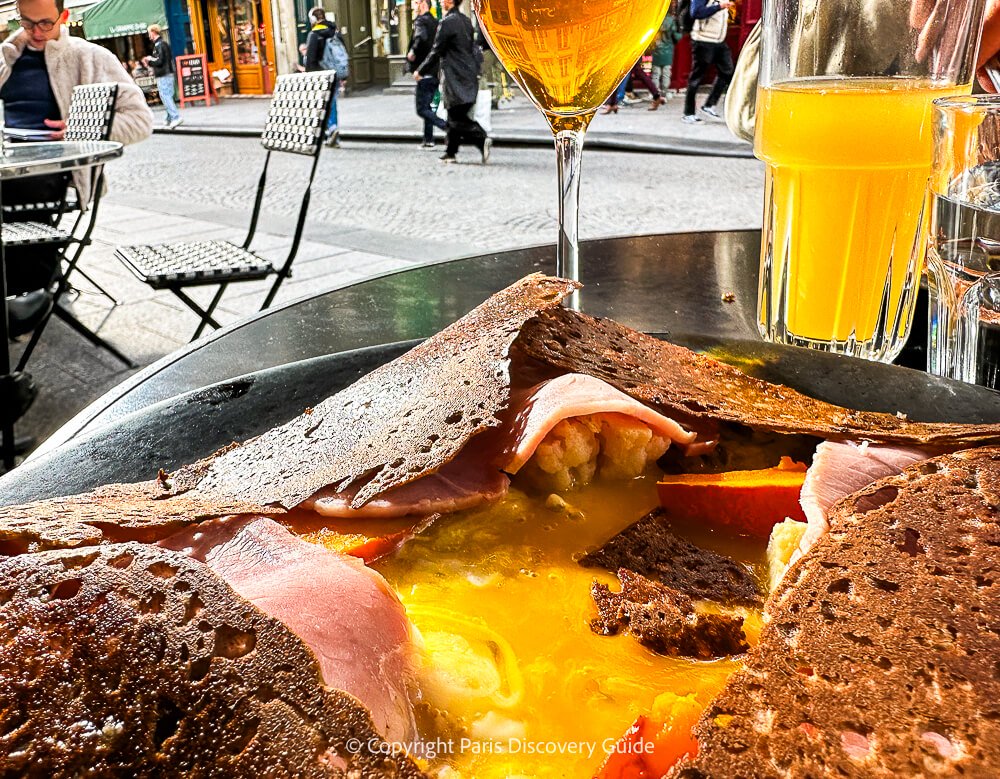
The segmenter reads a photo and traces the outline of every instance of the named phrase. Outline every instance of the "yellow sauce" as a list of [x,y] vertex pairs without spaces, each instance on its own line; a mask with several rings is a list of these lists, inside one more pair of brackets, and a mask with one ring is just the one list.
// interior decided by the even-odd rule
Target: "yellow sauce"
[[[588,624],[597,614],[589,589],[595,579],[619,588],[613,574],[579,565],[578,559],[642,517],[657,504],[654,474],[629,482],[597,483],[565,496],[570,505],[514,490],[499,504],[446,517],[407,543],[396,555],[375,565],[397,590],[425,645],[419,697],[425,708],[440,714],[431,725],[424,717],[421,736],[429,746],[426,755],[431,772],[442,771],[441,776],[492,779],[496,777],[586,777],[594,774],[618,739],[639,715],[649,714],[660,693],[693,694],[705,706],[739,664],[733,660],[702,662],[654,655],[627,635],[609,637],[594,635]],[[764,550],[737,542],[724,551],[742,550],[742,557],[759,563]],[[759,630],[759,616],[753,613],[746,625],[751,642]]]

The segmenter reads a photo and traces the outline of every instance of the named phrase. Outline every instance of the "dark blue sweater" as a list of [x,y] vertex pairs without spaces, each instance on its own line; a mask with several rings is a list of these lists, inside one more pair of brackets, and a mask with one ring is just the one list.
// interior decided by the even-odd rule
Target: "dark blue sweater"
[[692,0],[691,7],[691,14],[692,18],[697,19],[707,18],[722,10],[719,5],[709,5],[708,0]]
[[4,101],[5,125],[22,129],[46,129],[43,119],[59,120],[61,116],[48,76],[43,52],[26,48],[13,65],[11,75],[0,90],[0,98]]

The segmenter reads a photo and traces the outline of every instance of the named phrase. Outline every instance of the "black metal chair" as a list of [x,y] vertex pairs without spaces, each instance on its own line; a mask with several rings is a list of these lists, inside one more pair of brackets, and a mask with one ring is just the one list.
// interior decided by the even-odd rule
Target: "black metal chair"
[[[335,72],[322,71],[278,76],[261,141],[267,153],[258,185],[247,236],[241,245],[222,240],[214,240],[120,247],[115,254],[141,280],[156,290],[168,289],[202,319],[191,340],[198,339],[207,324],[216,329],[220,326],[213,315],[229,283],[276,277],[260,309],[269,307],[284,280],[291,275],[291,267],[299,248],[333,94]],[[265,190],[268,166],[272,152],[286,152],[312,157],[312,165],[301,203],[292,244],[280,268],[251,250]],[[218,284],[218,289],[207,308],[203,308],[185,293],[184,288]]]
[[[116,303],[111,296],[76,267],[82,252],[90,243],[99,208],[104,180],[103,165],[93,171],[91,192],[77,193],[75,203],[65,196],[59,203],[44,202],[4,206],[5,216],[23,216],[37,213],[44,216],[36,221],[5,221],[2,236],[5,248],[33,243],[59,244],[63,250],[60,272],[51,289],[52,309],[33,330],[31,338],[21,356],[16,370],[23,371],[40,339],[51,316],[55,315],[93,344],[104,349],[128,366],[135,367],[135,363],[115,347],[88,328],[60,303],[60,298],[69,288],[69,278],[75,271],[86,277],[104,294]],[[110,139],[118,87],[117,83],[99,83],[78,86],[74,89],[66,122],[65,141],[98,141]],[[62,218],[73,211],[78,213],[70,230],[64,230],[59,224]]]
[[[71,141],[110,140],[118,88],[117,83],[99,83],[76,87],[71,101],[65,139]],[[104,184],[102,165],[92,180],[95,188],[88,195],[92,205],[91,216],[84,233],[76,242],[78,246],[75,256],[77,260],[84,247],[90,244],[91,235],[96,222],[96,214]],[[117,306],[118,301],[74,262],[74,271],[87,280],[97,291]],[[83,215],[78,198],[77,202],[67,202],[67,211],[79,211],[80,216],[72,231],[75,236]]]

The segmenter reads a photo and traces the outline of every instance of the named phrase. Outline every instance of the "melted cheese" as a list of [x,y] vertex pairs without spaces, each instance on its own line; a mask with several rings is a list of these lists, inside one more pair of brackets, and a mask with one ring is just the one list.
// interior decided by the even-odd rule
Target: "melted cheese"
[[595,636],[588,624],[597,613],[589,591],[594,579],[618,587],[613,574],[578,565],[577,560],[643,516],[658,503],[653,474],[625,483],[596,483],[560,499],[528,496],[516,489],[498,504],[444,518],[376,566],[397,589],[410,617],[423,638],[424,658],[418,693],[425,713],[421,737],[433,746],[427,753],[430,771],[442,777],[474,778],[591,776],[637,716],[650,713],[659,694],[692,695],[705,706],[739,664],[731,660],[703,662],[654,655],[629,636]]

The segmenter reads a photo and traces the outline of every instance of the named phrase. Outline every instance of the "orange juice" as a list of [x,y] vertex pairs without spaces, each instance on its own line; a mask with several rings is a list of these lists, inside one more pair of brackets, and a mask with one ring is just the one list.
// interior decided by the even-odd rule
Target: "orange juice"
[[758,92],[755,154],[767,164],[759,314],[761,330],[770,340],[831,348],[871,359],[891,358],[901,347],[908,329],[922,258],[924,229],[921,218],[932,158],[931,101],[937,97],[969,91],[971,86],[944,85],[913,78],[820,78],[779,83]]

